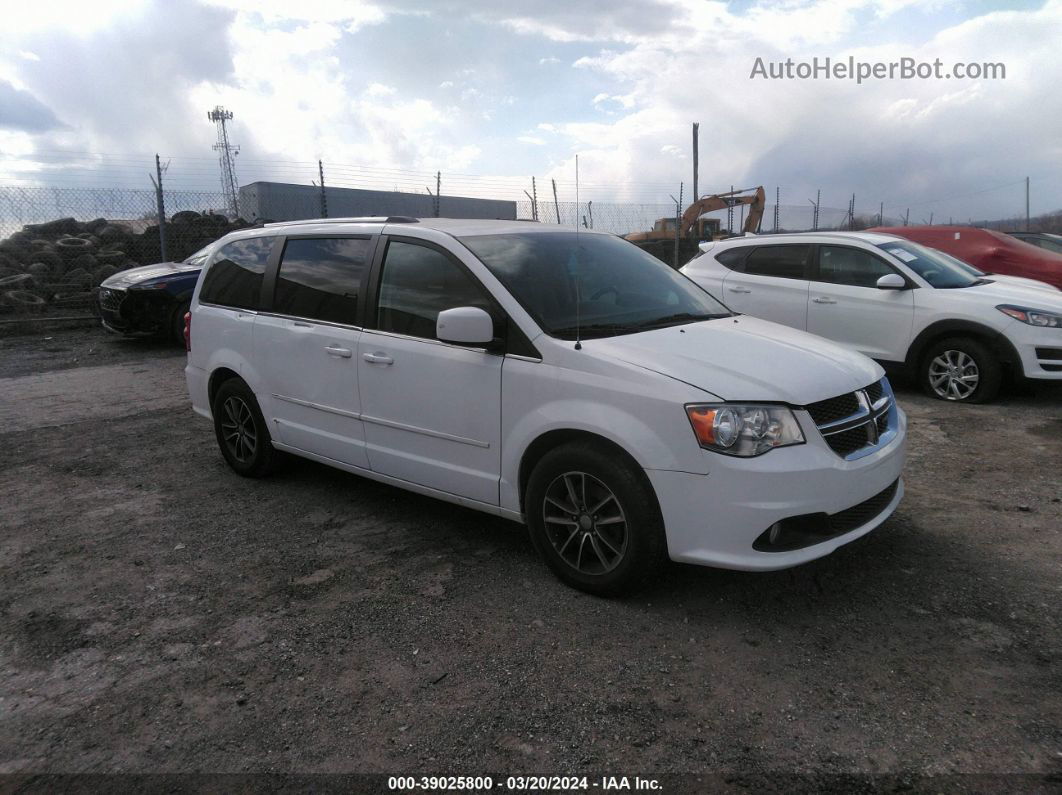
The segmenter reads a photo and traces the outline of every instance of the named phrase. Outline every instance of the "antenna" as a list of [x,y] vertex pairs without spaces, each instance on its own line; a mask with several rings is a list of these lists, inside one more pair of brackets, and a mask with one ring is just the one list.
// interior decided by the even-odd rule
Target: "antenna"
[[221,175],[222,192],[225,196],[230,215],[234,218],[239,217],[238,192],[237,181],[235,169],[235,156],[239,154],[239,146],[229,143],[226,126],[226,122],[233,118],[233,113],[218,105],[212,110],[208,112],[208,119],[216,123],[217,127],[218,141],[212,148],[219,153],[219,164]]
[[[576,300],[576,333],[575,350],[581,350],[581,299],[578,275],[576,273],[575,278]],[[576,251],[573,260],[577,269],[578,267],[579,235],[578,213],[579,203],[579,180],[578,153],[575,157],[576,212]]]

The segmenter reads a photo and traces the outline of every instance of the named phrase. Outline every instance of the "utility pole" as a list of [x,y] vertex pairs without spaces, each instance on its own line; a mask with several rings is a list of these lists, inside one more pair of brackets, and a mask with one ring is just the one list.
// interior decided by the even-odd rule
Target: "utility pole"
[[878,226],[883,226],[883,202],[881,202],[879,208],[879,213]]
[[437,171],[436,188],[434,196],[434,217],[440,217],[441,205],[441,171]]
[[1025,228],[1026,232],[1030,231],[1030,178],[1027,176],[1025,180],[1025,213],[1026,217]]
[[156,190],[157,212],[161,261],[168,262],[166,238],[165,214],[162,177],[163,169],[161,165],[159,154],[156,154],[155,159],[157,179],[149,174],[149,177],[154,185]]
[[320,198],[321,212],[321,218],[328,218],[327,200],[323,171],[323,162],[319,159]]
[[238,187],[235,169],[235,158],[239,153],[239,146],[230,144],[227,133],[226,122],[233,118],[233,113],[218,105],[212,111],[208,111],[208,119],[216,123],[218,139],[212,148],[219,153],[219,164],[221,175],[222,192],[225,196],[229,213],[234,218],[239,217],[238,193]]
[[533,216],[535,221],[539,220],[539,216],[537,204],[537,195],[536,180],[534,176],[532,178],[532,198]]
[[821,193],[821,189],[817,189],[816,198],[814,209],[813,225],[814,231],[818,230],[820,211]]
[[699,123],[692,123],[692,130],[693,164],[693,176],[692,189],[693,201],[695,202],[699,199],[698,186],[699,150],[698,136],[699,132]]
[[780,193],[780,187],[776,187],[776,201],[774,209],[773,220],[774,231],[776,234],[779,230],[779,215]]
[[555,204],[556,219],[558,225],[561,223],[559,209],[559,203],[557,197],[557,191],[555,179],[551,179]]
[[855,194],[853,193],[850,203],[849,212],[849,230],[854,230],[855,226],[854,214],[855,206]]
[[730,188],[730,196],[728,196],[728,234],[733,235],[733,209],[732,196],[734,192],[733,184]]
[[906,208],[903,225],[905,227],[909,225],[909,212],[910,212],[909,208]]

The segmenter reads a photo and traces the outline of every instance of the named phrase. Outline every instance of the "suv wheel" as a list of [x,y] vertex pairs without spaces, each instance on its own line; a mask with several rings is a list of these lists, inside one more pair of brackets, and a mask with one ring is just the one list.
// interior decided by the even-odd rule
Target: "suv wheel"
[[1002,369],[998,360],[985,344],[972,338],[948,338],[932,345],[923,356],[920,378],[923,389],[929,396],[944,400],[969,403],[982,403],[991,400],[997,393],[1001,384]]
[[560,579],[573,587],[595,594],[615,594],[632,589],[657,571],[667,559],[665,535],[655,496],[645,477],[629,464],[586,443],[571,443],[560,447],[545,455],[532,472],[525,497],[525,510],[532,541],[541,556]]
[[263,477],[276,469],[282,454],[273,448],[268,428],[252,391],[242,380],[234,378],[223,383],[215,396],[212,408],[216,437],[223,456],[231,468],[238,474],[245,477]]

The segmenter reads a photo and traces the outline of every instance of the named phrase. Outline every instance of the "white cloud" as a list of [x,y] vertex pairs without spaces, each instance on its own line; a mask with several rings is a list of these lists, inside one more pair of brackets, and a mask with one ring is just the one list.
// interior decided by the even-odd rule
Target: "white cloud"
[[517,141],[527,144],[538,146],[544,146],[548,143],[544,138],[527,135],[517,136]]
[[560,59],[552,56],[548,57],[543,57],[538,60],[539,65],[548,65],[553,64],[560,63]]

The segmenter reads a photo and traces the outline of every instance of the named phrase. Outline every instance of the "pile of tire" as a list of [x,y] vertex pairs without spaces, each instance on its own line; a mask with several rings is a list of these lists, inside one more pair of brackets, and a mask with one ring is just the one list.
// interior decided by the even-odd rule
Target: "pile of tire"
[[[0,313],[39,313],[51,307],[66,309],[85,308],[93,305],[95,289],[104,280],[122,270],[161,261],[160,232],[157,224],[148,225],[140,231],[127,222],[112,222],[101,217],[84,223],[70,217],[27,226],[0,242]],[[223,215],[183,211],[174,214],[166,224],[167,260],[178,261],[229,232],[252,225],[241,219],[231,221]]]

